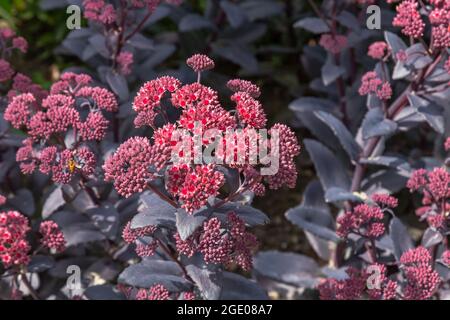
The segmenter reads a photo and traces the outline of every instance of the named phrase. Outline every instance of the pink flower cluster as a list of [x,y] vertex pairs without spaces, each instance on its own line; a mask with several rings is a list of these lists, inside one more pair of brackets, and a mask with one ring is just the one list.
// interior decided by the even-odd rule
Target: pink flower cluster
[[321,300],[354,300],[360,298],[364,291],[366,287],[366,282],[367,278],[365,274],[357,269],[352,267],[348,267],[346,271],[348,278],[343,280],[339,280],[331,278],[324,280],[319,284],[317,288],[319,291]]
[[129,75],[131,72],[131,68],[133,64],[133,55],[131,52],[125,51],[123,51],[118,55],[117,60],[117,64],[118,62],[120,72],[124,75]]
[[105,161],[103,168],[105,172],[105,181],[113,181],[117,192],[123,196],[128,197],[135,193],[141,192],[146,190],[147,184],[155,178],[155,172],[150,169],[151,167],[160,168],[159,162],[163,161],[164,153],[160,153],[157,146],[151,144],[147,138],[143,137],[133,137],[121,144],[115,153]]
[[236,92],[230,99],[236,103],[236,110],[239,116],[241,122],[251,127],[256,128],[265,128],[267,121],[266,116],[261,103],[254,98],[249,94],[245,92]]
[[27,93],[31,93],[38,102],[41,102],[48,94],[48,92],[38,85],[33,83],[30,78],[20,73],[16,73],[12,81],[12,85],[8,93],[8,99],[10,103],[13,99],[13,98],[21,94]]
[[450,34],[449,30],[450,24],[450,3],[447,1],[429,1],[433,6],[433,8],[429,15],[429,19],[432,26],[432,38],[433,40],[432,45],[436,48],[446,48],[450,47]]
[[422,19],[418,9],[418,4],[417,0],[404,0],[398,5],[396,9],[397,13],[393,21],[393,26],[402,27],[402,33],[406,35],[414,38],[418,38],[422,37],[424,32],[425,24]]
[[445,142],[444,145],[444,147],[446,151],[450,151],[450,137],[448,137]]
[[10,80],[13,76],[15,72],[14,71],[11,66],[9,62],[3,59],[0,59],[0,82],[4,82]]
[[319,43],[323,48],[333,54],[337,54],[344,50],[347,47],[348,41],[347,37],[343,35],[323,34],[322,33]]
[[373,204],[360,204],[354,207],[354,209],[343,214],[337,220],[338,225],[337,232],[338,236],[345,238],[351,233],[356,234],[369,239],[376,239],[380,237],[385,233],[384,216],[384,211],[387,209],[396,207],[398,203],[394,197],[386,195],[375,194],[372,198]]
[[392,89],[390,83],[386,81],[381,80],[373,70],[364,74],[361,81],[361,85],[358,91],[361,96],[371,94],[375,95],[382,100],[387,100],[391,98],[392,94]]
[[389,50],[387,45],[386,42],[382,41],[378,41],[373,43],[369,46],[368,52],[368,56],[373,57],[371,58],[376,59],[380,60],[383,59],[386,55],[387,51]]
[[222,222],[216,217],[210,219],[204,222],[202,228],[198,230],[186,240],[182,240],[179,234],[175,234],[176,246],[179,253],[190,257],[197,252],[201,252],[206,263],[223,264],[227,265],[232,264],[237,264],[244,270],[250,270],[252,267],[252,251],[258,246],[258,242],[256,238],[253,234],[247,232],[244,221],[233,212],[227,213],[227,222]]
[[[216,136],[202,136],[205,131],[213,129],[215,133],[224,136],[228,134],[230,138],[221,144],[215,155],[224,161],[225,148],[236,157],[242,150],[245,160],[239,164],[227,164],[248,178],[246,188],[262,194],[264,189],[263,180],[274,190],[284,186],[293,188],[296,182],[297,172],[294,160],[301,150],[294,132],[285,125],[275,124],[269,131],[272,137],[279,134],[279,141],[266,141],[268,146],[276,150],[276,145],[270,143],[279,143],[279,155],[280,163],[278,172],[264,177],[259,175],[256,164],[250,163],[248,153],[253,142],[246,138],[243,144],[239,144],[238,134],[230,135],[228,130],[242,129],[243,133],[265,127],[267,120],[261,104],[256,98],[260,95],[260,89],[249,81],[234,79],[228,83],[229,88],[235,92],[230,99],[236,103],[236,112],[229,112],[222,107],[218,92],[198,82],[182,85],[178,79],[168,76],[164,76],[145,83],[138,92],[133,103],[133,108],[138,114],[134,121],[136,126],[148,125],[154,128],[153,141],[141,137],[133,138],[121,145],[113,156],[107,159],[104,166],[105,178],[113,182],[118,193],[126,197],[146,189],[149,182],[164,177],[166,187],[170,195],[187,211],[191,213],[205,205],[209,197],[219,196],[219,190],[224,183],[224,176],[215,162],[209,164],[194,162],[196,155],[217,142]],[[195,55],[187,60],[193,69],[200,72],[213,66],[210,57]],[[181,115],[176,123],[169,123],[167,113],[169,107],[181,110]],[[167,121],[162,127],[156,128],[154,120],[158,115]],[[173,156],[182,160],[180,164]],[[195,141],[200,141],[200,146]]]
[[4,82],[8,81],[12,79],[16,73],[11,65],[5,58],[11,55],[12,51],[16,49],[25,54],[28,49],[28,43],[23,37],[17,36],[13,30],[9,28],[0,28],[0,82]]
[[23,37],[17,36],[13,29],[8,28],[0,28],[0,33],[1,45],[0,49],[7,52],[16,49],[22,52],[22,53],[26,53],[28,49],[28,42]]
[[64,251],[66,246],[66,242],[65,238],[58,225],[53,221],[45,221],[40,224],[39,231],[42,237],[41,242],[43,246],[50,249],[54,249],[56,252],[60,252]]
[[122,237],[126,243],[131,244],[136,243],[135,251],[138,256],[143,257],[147,257],[152,256],[155,252],[158,246],[157,241],[151,238],[151,237],[156,230],[156,227],[150,225],[145,227],[137,228],[131,228],[131,222],[128,222],[124,229],[122,233]]
[[[14,96],[5,111],[4,118],[15,128],[25,130],[30,137],[23,141],[23,146],[17,151],[16,159],[20,164],[23,173],[30,174],[37,168],[44,174],[52,173],[52,177],[55,182],[64,184],[70,182],[76,173],[85,176],[92,175],[95,169],[96,157],[92,150],[84,143],[90,141],[101,141],[106,135],[109,122],[102,112],[115,112],[118,108],[117,102],[113,94],[104,88],[89,86],[93,80],[87,75],[70,73],[64,73],[59,81],[53,84],[49,95],[41,101],[31,93],[25,93]],[[72,135],[73,145],[66,146],[65,140],[68,135]]]
[[[432,258],[428,250],[423,247],[419,247],[405,251],[400,258],[401,268],[405,276],[401,278],[397,277],[391,279],[387,275],[387,269],[385,265],[377,263],[369,266],[361,271],[353,267],[347,269],[348,278],[341,280],[331,278],[323,280],[317,287],[319,291],[321,299],[328,300],[351,300],[363,298],[365,293],[369,298],[374,299],[392,300],[398,298],[409,300],[423,300],[430,299],[434,294],[438,288],[441,282],[439,275],[432,267]],[[375,269],[378,276],[375,280],[373,277],[373,272]],[[398,283],[398,279],[404,280]],[[445,260],[444,253],[442,260]],[[374,279],[376,283],[371,283]]]
[[187,59],[186,64],[196,72],[200,72],[208,70],[214,69],[215,65],[213,60],[208,57],[208,56],[200,54],[196,54]]
[[408,250],[401,257],[400,261],[405,274],[406,282],[403,292],[404,299],[411,300],[425,300],[431,298],[441,283],[441,280],[438,273],[432,269],[433,263],[432,258],[428,250],[422,246],[417,248]]
[[446,213],[450,208],[450,174],[445,168],[434,168],[431,172],[424,169],[420,169],[413,172],[407,183],[407,188],[409,188],[411,192],[418,191],[422,193],[423,195],[422,201],[423,207],[418,209],[416,213],[427,221],[430,226],[436,229],[445,230],[447,227],[447,220]]
[[4,266],[7,268],[13,265],[18,265],[27,264],[30,260],[28,253],[30,249],[30,245],[26,239],[26,235],[30,228],[28,219],[17,211],[0,212],[0,259]]
[[448,249],[446,250],[442,253],[441,260],[443,264],[449,268],[450,268],[450,250]]
[[251,82],[251,81],[239,79],[232,79],[227,82],[227,86],[231,91],[236,92],[242,92],[246,93],[252,97],[256,99],[257,98],[261,95],[260,88]]
[[157,284],[153,286],[148,290],[144,289],[140,289],[137,293],[136,296],[136,300],[168,300],[170,299],[170,295],[169,291],[161,284]]
[[116,21],[117,17],[116,11],[113,5],[107,3],[103,0],[83,0],[84,11],[84,15],[86,19],[97,22],[107,25],[112,24]]
[[[392,300],[397,297],[398,283],[388,278],[386,266],[378,263],[376,264],[370,265],[365,269],[361,271],[353,267],[349,267],[346,271],[348,278],[340,280],[332,278],[323,280],[317,287],[318,288],[321,300],[354,300],[362,298],[365,292],[369,298],[376,300]],[[377,270],[377,275],[380,275],[374,280],[378,283],[370,283],[371,277],[373,270]]]
[[211,164],[207,165],[197,165],[194,167],[188,166],[186,163],[178,166],[174,165],[168,170],[167,175],[168,180],[167,189],[170,193],[182,203],[180,206],[190,213],[200,208],[206,204],[209,197],[218,195],[219,190],[225,181],[223,173],[216,171],[215,166]]

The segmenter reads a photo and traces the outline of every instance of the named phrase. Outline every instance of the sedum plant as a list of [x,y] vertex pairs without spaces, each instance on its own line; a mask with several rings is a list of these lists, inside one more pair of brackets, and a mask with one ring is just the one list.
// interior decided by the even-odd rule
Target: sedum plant
[[[448,50],[448,19],[450,7],[446,1],[425,1],[405,0],[382,3],[383,26],[388,30],[382,31],[364,29],[362,15],[374,1],[360,1],[361,9],[345,1],[324,1],[320,7],[312,1],[308,2],[318,16],[301,19],[296,25],[319,36],[317,47],[305,47],[302,59],[314,78],[309,87],[323,97],[300,97],[289,105],[301,122],[316,138],[303,140],[320,180],[309,183],[302,204],[286,212],[287,219],[305,231],[306,236],[317,255],[329,264],[322,268],[309,258],[299,255],[271,252],[260,253],[256,263],[256,274],[262,279],[269,277],[283,283],[288,274],[302,269],[306,275],[295,277],[286,284],[298,294],[308,296],[312,295],[311,288],[322,299],[403,299],[407,300],[444,299],[448,296],[450,274],[448,260],[448,206],[450,198],[450,174],[448,168],[448,141],[443,145],[449,133],[448,110],[449,89]],[[412,238],[399,212],[399,207],[412,206],[414,196],[395,198],[403,188],[422,196],[421,205],[415,211],[421,227],[419,237]],[[398,147],[403,137],[413,141],[420,139],[434,146],[433,157],[426,153],[428,148],[418,149],[409,144]],[[286,262],[277,267],[269,266],[268,261],[276,256]],[[308,68],[316,63],[321,65],[320,72]],[[283,266],[290,261],[297,264],[297,268]]]

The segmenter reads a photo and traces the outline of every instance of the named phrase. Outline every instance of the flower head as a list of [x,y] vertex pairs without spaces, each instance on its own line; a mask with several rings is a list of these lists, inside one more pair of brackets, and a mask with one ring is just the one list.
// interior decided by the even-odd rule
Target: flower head
[[187,65],[192,68],[195,72],[200,72],[208,70],[213,69],[215,65],[213,60],[207,56],[202,54],[195,54],[186,60]]
[[404,0],[398,5],[396,9],[397,13],[393,21],[393,26],[402,27],[402,33],[408,36],[415,38],[420,38],[423,34],[425,24],[422,19],[418,10],[418,4],[416,0]]
[[178,198],[182,203],[181,207],[190,213],[200,208],[206,204],[209,197],[217,195],[224,182],[224,174],[215,170],[215,165],[197,165],[193,167],[183,164],[179,166],[172,166],[167,173],[167,186],[169,193]]
[[56,250],[57,252],[61,252],[65,250],[66,242],[65,238],[59,227],[55,222],[51,221],[45,221],[40,224],[39,231],[42,237],[41,242],[47,248]]
[[0,212],[0,260],[6,268],[7,268],[13,265],[20,265],[27,264],[30,259],[29,254],[30,246],[26,239],[26,235],[30,229],[28,219],[18,212],[15,211]]
[[253,84],[251,81],[239,79],[232,79],[227,82],[227,86],[231,91],[236,92],[244,92],[254,98],[258,98],[261,94],[260,89],[257,85]]
[[373,43],[369,46],[368,55],[374,59],[381,59],[385,56],[386,52],[388,49],[386,42],[382,41],[378,41]]
[[0,59],[0,82],[4,82],[10,80],[13,76],[15,72],[14,71],[8,61],[4,60],[5,59]]
[[324,49],[334,54],[337,54],[344,50],[347,46],[348,41],[347,37],[342,35],[322,34],[319,43]]
[[144,191],[146,189],[147,183],[153,179],[153,174],[149,169],[155,156],[153,153],[151,144],[147,138],[139,137],[134,137],[121,144],[117,151],[105,161],[103,168],[105,171],[105,181],[113,181],[116,189],[123,196],[128,197],[135,193]]

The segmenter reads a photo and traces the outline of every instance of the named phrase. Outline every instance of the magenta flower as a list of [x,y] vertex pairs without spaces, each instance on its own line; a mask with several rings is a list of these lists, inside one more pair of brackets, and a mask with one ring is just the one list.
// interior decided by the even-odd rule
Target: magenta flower
[[64,236],[59,227],[55,222],[51,221],[45,221],[40,224],[39,231],[42,237],[41,241],[42,245],[50,249],[55,249],[58,253],[64,251],[66,246],[66,241]]

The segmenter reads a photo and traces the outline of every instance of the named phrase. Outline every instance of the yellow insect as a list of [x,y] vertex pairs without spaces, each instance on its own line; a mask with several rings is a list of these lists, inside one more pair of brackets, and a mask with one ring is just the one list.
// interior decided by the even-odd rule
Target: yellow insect
[[76,165],[76,162],[72,159],[71,158],[68,162],[68,166],[70,173],[73,173],[75,169]]

